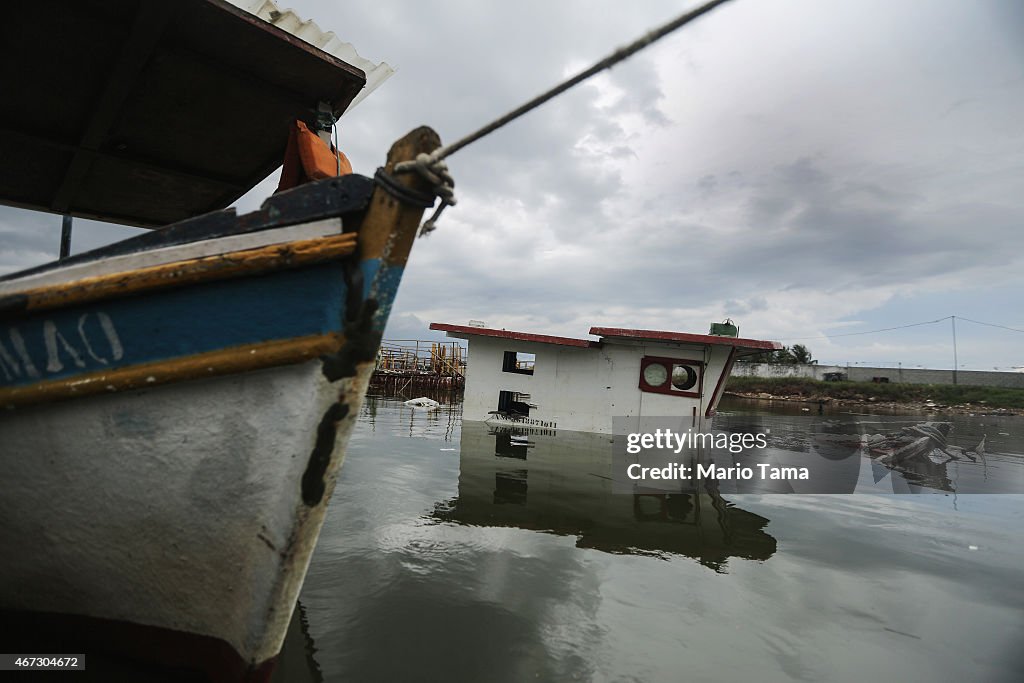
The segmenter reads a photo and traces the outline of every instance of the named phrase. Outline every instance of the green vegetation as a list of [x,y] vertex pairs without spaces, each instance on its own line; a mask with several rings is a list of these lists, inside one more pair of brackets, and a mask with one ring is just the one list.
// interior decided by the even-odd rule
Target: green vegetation
[[791,347],[784,347],[780,350],[763,352],[742,358],[739,362],[765,363],[778,364],[809,364],[813,362],[813,357],[809,348],[801,344],[796,344]]
[[987,408],[1007,408],[1024,409],[1024,389],[936,384],[931,385],[859,382],[827,382],[802,378],[774,378],[734,377],[728,379],[726,390],[744,393],[767,393],[776,396],[797,396],[811,400],[826,398],[841,400],[865,401],[873,397],[876,401],[902,403],[931,401],[939,405],[954,406],[968,403]]

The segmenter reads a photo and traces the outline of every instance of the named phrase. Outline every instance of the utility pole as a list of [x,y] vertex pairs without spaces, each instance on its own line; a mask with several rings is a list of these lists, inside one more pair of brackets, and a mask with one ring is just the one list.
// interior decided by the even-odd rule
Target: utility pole
[[956,317],[955,315],[951,316],[953,349],[954,357],[954,363],[952,376],[953,384],[957,385],[957,373],[958,363],[957,354],[956,331],[955,321]]

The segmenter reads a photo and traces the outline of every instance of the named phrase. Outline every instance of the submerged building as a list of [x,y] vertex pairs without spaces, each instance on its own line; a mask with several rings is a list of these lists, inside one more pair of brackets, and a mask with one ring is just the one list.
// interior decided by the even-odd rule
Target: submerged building
[[589,333],[599,339],[580,339],[433,322],[429,328],[469,342],[464,401],[464,419],[539,429],[613,433],[612,417],[678,416],[680,427],[702,430],[713,415],[735,360],[742,355],[780,349],[780,343],[718,335],[616,328],[591,327]]

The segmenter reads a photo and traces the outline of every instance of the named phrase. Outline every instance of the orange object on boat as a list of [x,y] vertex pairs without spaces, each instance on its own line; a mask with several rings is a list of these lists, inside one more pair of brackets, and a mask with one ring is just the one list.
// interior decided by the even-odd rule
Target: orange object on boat
[[352,166],[345,155],[327,144],[302,121],[296,119],[289,136],[281,176],[277,192],[289,189],[308,182],[352,173]]

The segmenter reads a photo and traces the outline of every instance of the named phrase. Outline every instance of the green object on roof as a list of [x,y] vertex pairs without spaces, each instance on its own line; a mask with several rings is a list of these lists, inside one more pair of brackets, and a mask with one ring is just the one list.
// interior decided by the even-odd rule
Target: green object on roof
[[739,330],[737,325],[735,325],[731,319],[726,319],[726,321],[719,323],[712,323],[711,325],[709,334],[713,335],[729,337],[738,337]]

